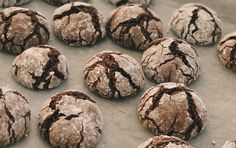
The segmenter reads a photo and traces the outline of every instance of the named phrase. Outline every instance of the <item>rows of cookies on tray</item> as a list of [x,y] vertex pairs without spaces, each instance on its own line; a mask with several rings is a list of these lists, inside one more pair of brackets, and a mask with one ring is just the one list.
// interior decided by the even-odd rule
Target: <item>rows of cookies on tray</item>
[[[222,23],[215,11],[205,5],[193,3],[185,4],[175,11],[170,21],[171,30],[179,39],[168,37],[163,37],[164,31],[164,26],[162,21],[148,6],[152,0],[114,0],[106,1],[120,7],[113,10],[105,22],[103,22],[102,16],[95,7],[88,3],[82,2],[71,2],[71,0],[45,0],[50,4],[58,6],[54,12],[52,23],[54,35],[66,44],[78,47],[93,46],[107,35],[116,43],[125,48],[144,52],[140,63],[129,55],[114,51],[105,50],[94,55],[87,63],[84,68],[84,77],[85,85],[93,92],[107,99],[123,99],[138,93],[145,87],[145,77],[158,84],[147,90],[143,95],[137,108],[138,116],[144,127],[152,131],[154,137],[149,139],[137,147],[141,148],[148,147],[193,147],[186,140],[190,140],[203,131],[207,123],[207,110],[202,99],[192,90],[186,87],[200,76],[200,58],[193,45],[212,45],[219,42],[218,51],[220,59],[225,66],[235,71],[236,67],[235,59],[236,47],[236,32],[230,33],[220,41],[222,32]],[[40,89],[44,90],[58,87],[69,75],[69,71],[66,58],[58,49],[47,44],[50,37],[49,24],[46,18],[39,12],[27,8],[13,7],[30,2],[30,0],[11,1],[7,0],[0,2],[1,7],[9,7],[0,11],[0,50],[17,55],[12,65],[12,73],[16,81],[26,87],[35,90]],[[54,95],[45,102],[39,114],[38,128],[42,137],[55,147],[93,147],[98,143],[102,135],[103,125],[103,116],[96,102],[85,94],[77,90],[68,90]],[[20,93],[9,88],[0,87],[0,119],[1,123],[0,136],[0,145],[3,146],[17,142],[29,132],[30,120],[30,108],[26,98]],[[222,148],[234,148],[236,143],[228,140]]]

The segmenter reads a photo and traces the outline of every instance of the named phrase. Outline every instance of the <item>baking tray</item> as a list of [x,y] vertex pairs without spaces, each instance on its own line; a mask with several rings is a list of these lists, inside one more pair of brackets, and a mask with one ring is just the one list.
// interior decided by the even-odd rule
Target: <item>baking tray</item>
[[[13,148],[46,148],[51,146],[40,137],[37,127],[37,119],[41,104],[52,95],[55,93],[69,89],[77,89],[87,94],[96,101],[102,111],[104,116],[105,124],[102,138],[100,142],[96,147],[99,148],[134,148],[152,136],[150,132],[142,127],[141,123],[137,117],[137,105],[143,92],[155,84],[147,80],[146,81],[145,89],[139,94],[120,101],[113,101],[102,98],[92,93],[85,87],[83,79],[83,68],[87,61],[95,54],[103,50],[113,50],[122,52],[130,55],[140,62],[142,52],[140,52],[124,49],[118,46],[107,37],[93,47],[79,48],[71,47],[66,45],[60,41],[51,34],[51,38],[49,44],[58,48],[67,57],[70,74],[68,79],[61,85],[57,88],[45,91],[34,91],[26,88],[17,83],[13,78],[11,74],[11,65],[15,56],[6,53],[0,52],[0,85],[6,85],[21,92],[28,99],[32,113],[31,128],[30,134],[26,138],[15,144],[8,147]],[[236,120],[235,116],[236,108],[236,74],[224,67],[220,62],[217,55],[216,45],[214,46],[200,47],[196,47],[201,59],[201,68],[202,70],[200,78],[191,85],[189,87],[197,92],[202,98],[208,109],[208,124],[204,132],[189,142],[196,148],[203,148],[220,147],[227,140],[236,138]],[[199,2],[207,5],[216,11],[223,22],[223,35],[232,31],[236,31],[236,18],[235,20],[236,0],[154,0],[150,8],[161,18],[165,25],[165,36],[174,36],[169,30],[168,23],[174,10],[185,3],[192,2]],[[52,14],[56,7],[50,5],[40,0],[36,0],[24,6],[41,12],[48,20],[51,24]],[[103,15],[105,19],[111,10],[115,7],[105,2],[105,0],[92,0],[90,1]],[[216,145],[212,145],[212,141],[216,141]],[[49,30],[52,32],[51,25]]]

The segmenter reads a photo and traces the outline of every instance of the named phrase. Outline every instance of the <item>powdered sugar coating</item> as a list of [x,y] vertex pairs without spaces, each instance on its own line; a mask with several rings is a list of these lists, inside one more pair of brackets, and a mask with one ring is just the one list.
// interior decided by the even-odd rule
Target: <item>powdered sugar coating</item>
[[220,148],[236,148],[236,141],[226,141],[225,144]]
[[119,7],[113,11],[111,12],[110,16],[107,21],[106,28],[108,36],[118,44],[126,48],[137,50],[143,50],[147,44],[154,40],[162,37],[163,35],[163,24],[161,20],[149,9],[143,5],[133,4],[135,5],[127,5]]
[[147,141],[138,146],[138,148],[193,148],[189,143],[182,140],[176,137],[172,136],[160,135],[162,136],[156,136],[147,140]]
[[233,33],[230,33],[224,36],[224,37],[220,42],[218,46],[218,52],[221,62],[228,68],[234,71],[236,71],[236,32],[231,32]]
[[100,14],[97,10],[97,9],[90,5],[91,4],[80,2],[72,2],[74,3],[69,3],[62,6],[56,9],[53,15],[53,27],[54,33],[58,38],[62,40],[67,44],[71,46],[83,46],[94,45],[95,43],[103,38],[105,34],[105,28]]
[[31,2],[33,0],[0,0],[0,7],[4,7],[3,8],[5,7],[18,6]]
[[64,4],[76,1],[88,2],[90,0],[43,0],[47,2],[48,2],[48,3],[56,6],[60,6]]
[[209,45],[214,44],[219,41],[220,38],[222,33],[222,24],[221,20],[217,16],[216,12],[204,5],[200,4],[193,3],[189,3],[182,6],[178,9],[175,11],[170,23],[171,23],[171,30],[179,37],[185,40],[190,43],[197,45]]
[[36,47],[32,47],[24,51],[23,53],[16,57],[13,63],[12,68],[12,73],[15,79],[22,85],[32,89],[50,89],[56,87],[62,83],[62,81],[66,79],[68,75],[68,71],[67,62],[65,56],[60,52],[53,47],[46,45],[41,45]]
[[167,135],[179,137],[179,138],[188,140],[194,137],[204,130],[207,123],[207,111],[205,106],[201,99],[196,95],[196,93],[191,90],[184,85],[179,83],[174,83],[170,82],[168,83],[163,83],[151,88],[145,92],[141,98],[140,102],[138,106],[138,114],[139,118],[143,124],[144,127],[152,130],[154,135]]
[[103,122],[103,117],[101,112],[99,108],[94,101],[90,99],[87,95],[75,90],[67,90],[69,91],[62,92],[52,96],[52,97],[45,102],[39,115],[39,124],[38,126],[41,134],[44,139],[49,141],[53,146],[58,147],[65,148],[63,147],[78,148],[76,147],[84,148],[93,147],[97,144],[100,139],[102,134]]
[[163,38],[152,42],[146,49],[143,54],[142,59],[142,67],[145,74],[149,79],[158,83],[169,82],[175,82],[179,83],[190,84],[190,83],[198,78],[200,71],[200,59],[195,49],[190,45],[184,41],[179,39],[176,39],[168,37],[169,38]]
[[113,51],[104,51],[95,55],[86,65],[84,71],[84,75],[85,83],[91,91],[92,91],[104,97],[114,99],[118,99],[122,98],[138,93],[144,86],[144,78],[142,73],[140,64],[134,59],[128,55]]
[[30,112],[29,105],[27,101],[24,96],[23,96],[18,92],[5,87],[0,87],[0,138],[0,146],[3,147],[9,144],[12,144],[17,142],[29,133],[30,127]]
[[146,5],[150,4],[151,0],[107,0],[105,1],[109,2],[114,5],[117,6],[126,5],[124,4],[132,3],[145,4]]
[[24,51],[24,50],[33,46],[34,46],[47,43],[49,39],[50,34],[48,30],[48,23],[46,19],[39,13],[33,10],[25,8],[15,7],[10,7],[0,11],[0,50],[3,50],[13,54],[19,54]]

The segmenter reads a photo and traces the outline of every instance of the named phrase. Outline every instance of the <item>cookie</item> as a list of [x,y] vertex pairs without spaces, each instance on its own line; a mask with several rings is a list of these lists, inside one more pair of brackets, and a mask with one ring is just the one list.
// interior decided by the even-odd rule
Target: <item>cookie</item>
[[178,137],[182,139],[188,140],[198,135],[202,131],[203,131],[207,123],[207,111],[205,106],[201,99],[197,95],[196,93],[185,86],[185,85],[178,83],[168,82],[170,83],[163,83],[149,89],[144,94],[141,98],[140,102],[138,106],[138,114],[139,118],[143,124],[144,127],[150,129],[154,135],[165,135],[174,136]]
[[225,144],[220,148],[236,148],[236,141],[229,141],[225,142]]
[[222,63],[228,68],[234,71],[235,73],[236,71],[236,32],[232,32],[232,33],[227,34],[220,42],[218,46],[218,54]]
[[[45,1],[52,5],[58,6],[62,6],[61,5],[75,1],[77,0],[43,0]],[[87,2],[90,0],[78,0],[77,1]]]
[[74,2],[72,3],[66,4],[58,8],[54,11],[53,18],[53,28],[55,36],[56,36],[67,44],[71,46],[85,46],[94,45],[95,43],[103,38],[105,34],[105,27],[103,23],[102,18],[100,14],[95,7],[94,7],[87,3],[79,2]]
[[128,55],[113,51],[104,51],[99,53],[92,57],[92,58],[86,65],[84,71],[84,75],[85,83],[90,90],[104,97],[112,99],[119,99],[138,93],[144,86],[144,77],[142,73],[140,64],[134,59]]
[[173,136],[168,136],[162,135],[160,136],[156,136],[147,140],[147,141],[142,144],[137,147],[139,148],[193,148],[189,143],[182,140],[178,138]]
[[31,2],[33,0],[1,0],[0,3],[0,7],[5,8],[5,7],[18,6]]
[[18,92],[5,87],[0,87],[0,138],[0,147],[4,147],[4,146],[18,142],[20,140],[29,133],[30,127],[30,114],[31,116],[29,105],[25,97]]
[[53,47],[46,45],[40,45],[36,47],[32,47],[26,50],[21,54],[16,57],[13,63],[12,68],[12,73],[15,79],[21,84],[26,87],[33,89],[49,89],[54,88],[61,84],[68,76],[68,71],[67,62],[65,57],[63,54]]
[[86,95],[78,91],[74,90],[70,90],[68,91],[62,92],[55,95],[45,102],[39,115],[39,122],[38,126],[40,133],[44,139],[48,141],[55,147],[59,147],[63,148],[67,147],[74,148],[85,148],[94,147],[98,143],[100,139],[102,134],[103,122],[103,117],[101,112],[99,108],[95,102]]
[[0,37],[1,35],[0,42],[0,50],[1,50],[14,54],[19,54],[24,51],[24,50],[33,46],[34,46],[47,43],[49,39],[50,34],[48,28],[48,23],[45,17],[44,17],[39,13],[33,10],[25,8],[15,7],[10,7],[0,11]]
[[132,3],[145,4],[146,5],[150,4],[151,0],[105,0],[108,2],[116,6],[127,5],[125,4]]
[[146,49],[143,54],[142,59],[142,67],[145,74],[149,79],[157,83],[170,82],[175,82],[179,83],[190,84],[190,83],[198,78],[200,71],[200,59],[195,49],[185,41],[178,39],[174,39],[170,37],[153,41]]
[[108,36],[118,44],[126,48],[137,50],[143,50],[146,45],[152,41],[156,39],[164,37],[163,36],[163,24],[161,20],[150,10],[143,5],[133,4],[135,5],[128,5],[122,6],[118,8],[111,12],[110,17],[109,16],[106,24],[106,28]]
[[192,44],[199,45],[209,45],[214,44],[219,41],[222,33],[222,23],[220,19],[218,17],[215,11],[201,4],[191,3],[182,6],[178,9],[175,11],[170,23],[171,25],[171,29],[177,37],[179,37],[183,39]]

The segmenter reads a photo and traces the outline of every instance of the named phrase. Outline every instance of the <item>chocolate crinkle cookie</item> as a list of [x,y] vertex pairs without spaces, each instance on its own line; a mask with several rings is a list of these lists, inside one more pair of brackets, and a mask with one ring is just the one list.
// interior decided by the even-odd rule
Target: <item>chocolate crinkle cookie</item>
[[232,33],[227,34],[220,42],[218,46],[218,52],[220,59],[225,66],[230,69],[234,71],[235,73],[236,71],[236,32],[232,32]]
[[59,6],[63,5],[64,4],[76,1],[87,2],[90,0],[43,0],[45,1],[52,5]]
[[151,44],[150,43],[144,52],[142,58],[142,67],[146,76],[151,80],[158,83],[169,82],[176,82],[180,83],[189,84],[198,78],[200,71],[200,59],[195,49],[185,41],[178,39],[174,39],[170,37],[166,38],[164,38],[157,40],[153,41]]
[[236,140],[234,141],[229,141],[225,142],[225,144],[220,148],[236,148]]
[[5,7],[18,6],[31,2],[33,0],[0,0],[0,7],[5,8]]
[[100,14],[97,10],[97,9],[90,5],[91,4],[80,2],[74,2],[72,3],[66,4],[56,9],[53,15],[53,27],[54,33],[58,38],[62,40],[67,44],[71,46],[83,46],[94,45],[95,43],[103,38],[105,34],[105,27],[103,23],[102,18]]
[[194,3],[190,3],[184,5],[175,11],[175,12],[171,20],[171,28],[174,33],[179,37],[180,37],[188,42],[192,44],[199,45],[210,45],[215,43],[218,42],[221,36],[222,32],[222,24],[221,20],[217,16],[216,12],[206,6],[199,4]]
[[147,44],[156,39],[163,37],[163,24],[161,20],[150,10],[143,5],[133,4],[135,5],[128,5],[122,6],[118,8],[111,12],[110,16],[107,21],[106,28],[108,36],[117,43],[122,46],[126,48],[128,48],[136,50],[143,50]]
[[137,147],[139,148],[193,148],[189,143],[180,139],[176,137],[172,136],[160,135],[162,136],[156,136],[147,140],[147,141],[142,144]]
[[34,46],[47,43],[49,39],[50,34],[48,30],[48,23],[45,17],[44,17],[39,13],[33,10],[17,7],[10,7],[0,11],[0,37],[1,35],[0,42],[0,50],[3,50],[13,54],[19,54],[24,51],[24,50],[33,46]]
[[144,87],[144,83],[145,83],[140,64],[134,59],[128,55],[113,51],[104,51],[95,55],[86,65],[84,71],[84,76],[85,82],[89,89],[94,92],[104,97],[112,99],[120,99],[137,93]]
[[67,62],[65,57],[63,54],[53,47],[46,45],[40,45],[36,47],[32,47],[24,51],[23,53],[16,57],[13,63],[12,68],[12,73],[15,79],[21,84],[26,87],[33,89],[50,89],[56,87],[62,83],[62,81],[66,79],[68,75],[68,71]]
[[153,0],[104,0],[116,6],[119,6],[124,5],[130,3],[135,3],[147,5],[151,3],[150,2]]
[[25,97],[18,92],[10,89],[6,87],[0,87],[0,147],[3,147],[7,145],[12,144],[17,142],[29,133],[30,127],[30,114],[31,116],[29,105]]
[[178,137],[182,139],[188,140],[194,137],[204,130],[207,123],[207,111],[205,106],[201,99],[197,95],[196,93],[185,86],[185,85],[178,83],[168,82],[170,83],[163,83],[151,88],[145,92],[141,98],[140,102],[138,106],[138,114],[139,118],[143,124],[144,127],[150,129],[154,135],[165,135],[174,136]]
[[103,117],[101,112],[99,108],[95,102],[86,95],[78,91],[74,90],[70,90],[68,91],[62,92],[55,95],[45,102],[39,115],[39,122],[38,127],[41,134],[43,138],[51,143],[54,147],[63,148],[87,148],[94,147],[98,143],[100,139],[102,134],[103,122]]

